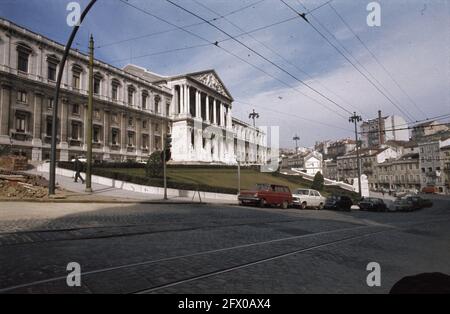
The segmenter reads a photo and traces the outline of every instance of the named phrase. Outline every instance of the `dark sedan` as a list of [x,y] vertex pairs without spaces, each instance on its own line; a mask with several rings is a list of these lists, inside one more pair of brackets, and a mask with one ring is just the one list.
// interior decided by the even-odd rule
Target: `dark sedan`
[[341,210],[350,211],[353,204],[353,202],[349,197],[345,196],[332,196],[326,200],[324,207],[324,209],[331,210]]
[[365,199],[361,200],[359,204],[360,210],[375,211],[387,211],[388,207],[387,206],[382,199],[376,198],[363,198]]

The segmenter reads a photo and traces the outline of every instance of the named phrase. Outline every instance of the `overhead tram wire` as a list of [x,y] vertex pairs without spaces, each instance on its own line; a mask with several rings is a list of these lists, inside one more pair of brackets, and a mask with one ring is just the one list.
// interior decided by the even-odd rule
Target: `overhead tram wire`
[[308,118],[291,113],[284,112],[272,109],[264,106],[258,105],[254,105],[243,101],[237,100],[234,102],[239,103],[247,106],[250,108],[260,108],[264,110],[279,114],[280,115],[288,116],[297,118],[306,121],[310,123],[327,126],[328,127],[345,131],[353,134],[354,131],[349,129],[345,129],[345,128],[330,124],[326,123],[316,120]]
[[[356,108],[358,111],[362,111],[361,109],[355,106],[350,104],[341,97],[335,93],[318,81],[316,80],[308,73],[286,58],[274,49],[268,45],[261,41],[251,34],[246,34],[249,36],[255,41],[285,62],[293,67],[298,71],[306,76],[312,80],[314,80],[326,90],[345,102],[348,106]],[[210,8],[204,4],[197,0],[193,0],[194,2],[208,11],[212,12],[212,13],[220,16],[220,13]],[[235,23],[224,16],[224,20],[241,31],[247,32]],[[323,7],[327,4],[329,4],[334,0],[330,0],[319,6],[309,11],[309,13],[313,12]]]
[[168,2],[182,10],[206,22],[211,26],[226,35],[231,38],[238,43],[263,59],[278,69],[313,91],[329,101],[347,113],[351,114],[351,111],[350,111],[344,107],[328,97],[305,82],[292,74],[288,71],[283,68],[263,55],[247,45],[235,37],[220,28],[197,14],[170,0],[165,0]]
[[[329,36],[331,36],[346,53],[353,58],[358,65],[373,79],[396,104],[400,103],[399,102],[380,81],[357,59],[349,49],[347,49],[343,43],[322,23],[320,21],[317,17],[312,14],[311,15],[312,17],[317,23],[320,26],[327,32]],[[417,119],[411,115],[408,111],[404,111],[403,114],[406,114],[406,116],[411,122]],[[305,5],[304,6],[300,0],[299,0],[296,1],[306,10],[308,10],[308,9]]]
[[[151,37],[171,32],[179,29],[178,27],[166,30],[147,34],[117,41],[108,43],[95,47],[95,49],[99,49],[110,46],[123,43]],[[242,11],[266,1],[267,0],[258,0],[235,10],[227,13],[217,18],[212,19],[209,21],[214,21],[228,17]],[[183,28],[188,28],[205,24],[205,22],[197,22],[199,23],[188,24],[190,25],[180,26]],[[122,0],[118,0],[119,2],[123,2]]]
[[207,39],[193,32],[183,28],[152,13],[147,10],[143,9],[124,0],[119,0],[120,2],[133,8],[141,12],[175,27],[184,32],[202,40],[209,43],[214,44],[218,48],[224,51],[228,54],[236,58],[254,68],[270,77],[291,89],[308,98],[329,110],[335,114],[347,120],[347,117],[336,111],[330,108],[324,104],[315,99],[296,88],[292,86],[264,70],[241,57],[225,48],[219,45],[218,42],[213,43]]
[[[383,93],[383,96],[387,97],[388,100],[391,101],[394,106],[412,122],[417,119],[411,115],[408,111],[404,111],[404,109],[400,106],[398,101],[388,90],[365,66],[354,56],[350,50],[346,48],[344,44],[322,23],[311,13],[312,18],[332,37],[334,38],[337,43],[341,46],[343,50],[349,54],[364,71],[366,71],[369,76],[383,89],[385,93],[389,95],[389,97]],[[296,1],[304,8],[304,10],[308,11],[308,8],[299,0]],[[378,89],[374,83],[370,81],[371,84]],[[324,38],[331,44],[327,37]],[[338,52],[342,54],[345,58],[345,55],[338,50]],[[311,26],[315,27],[310,23]],[[285,2],[282,0],[283,4]]]
[[[139,59],[147,57],[161,55],[176,52],[199,48],[211,46],[215,46],[214,45],[213,43],[209,43],[207,44],[202,44],[185,47],[176,48],[167,50],[160,51],[156,52],[132,57],[134,59]],[[116,59],[108,62],[111,63],[117,63],[129,60],[131,58],[124,58],[120,59]]]
[[[331,45],[345,58],[350,62],[352,66],[356,69],[389,101],[403,114],[411,121],[418,120],[409,113],[409,112],[404,110],[398,103],[398,101],[387,89],[350,51],[341,42],[331,31],[312,14],[311,13],[312,18],[332,37],[336,40],[336,41],[356,62],[362,69],[366,71],[369,76],[385,91],[383,92],[378,88],[374,82],[373,82],[348,59],[343,52],[340,51],[336,46],[331,43],[328,38],[321,33],[317,28],[308,21],[309,24]],[[296,1],[308,12],[308,8],[299,0]],[[284,3],[286,1],[280,0]]]
[[319,29],[306,19],[305,13],[301,13],[299,12],[284,0],[279,0],[291,10],[303,18],[322,38],[326,40],[329,45],[330,45],[342,56],[365,78],[370,84],[376,88],[378,92],[384,96],[388,101],[410,120],[416,120],[411,118],[409,114],[408,114],[377,86],[373,81],[368,78],[366,74],[361,71],[341,50],[326,37]]
[[407,92],[402,87],[394,77],[391,72],[387,69],[375,55],[368,47],[366,44],[360,37],[343,17],[331,3],[328,3],[330,7],[343,23],[352,33],[355,37],[361,44],[369,53],[373,58],[375,61],[385,72],[391,79],[394,83],[402,92],[416,108],[421,114],[427,118],[428,118],[427,114],[423,111]]

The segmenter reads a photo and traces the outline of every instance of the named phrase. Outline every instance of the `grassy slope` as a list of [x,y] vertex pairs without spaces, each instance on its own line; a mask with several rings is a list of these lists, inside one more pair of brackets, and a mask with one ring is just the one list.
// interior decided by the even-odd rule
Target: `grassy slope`
[[[189,168],[168,168],[168,177],[170,180],[182,183],[200,184],[218,187],[231,188],[237,188],[237,169],[224,169],[220,168],[216,169],[206,168],[195,169]],[[279,174],[275,175],[270,173],[264,173],[251,169],[241,169],[241,189],[250,189],[258,183],[269,183],[289,186],[292,191],[298,188],[310,188],[312,182],[308,181],[296,176],[287,176]],[[145,169],[107,169],[112,172],[120,172],[138,176],[145,176]],[[321,193],[326,196],[337,193],[351,195],[352,193],[344,191],[338,188],[327,188]]]

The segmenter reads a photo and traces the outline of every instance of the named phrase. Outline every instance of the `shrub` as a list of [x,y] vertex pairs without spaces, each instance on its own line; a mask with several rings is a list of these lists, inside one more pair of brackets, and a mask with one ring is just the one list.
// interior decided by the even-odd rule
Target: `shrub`
[[321,172],[317,172],[314,178],[313,182],[311,186],[311,188],[318,191],[322,191],[324,187],[324,178]]
[[163,176],[163,161],[161,157],[162,152],[160,151],[154,151],[150,156],[146,165],[146,173],[147,177],[159,178]]

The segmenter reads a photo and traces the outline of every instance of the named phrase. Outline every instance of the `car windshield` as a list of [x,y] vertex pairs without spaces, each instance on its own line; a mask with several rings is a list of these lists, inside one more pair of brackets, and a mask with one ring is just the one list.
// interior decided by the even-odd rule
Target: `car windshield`
[[271,188],[270,184],[257,184],[255,188],[255,190],[259,191],[266,190],[270,190]]
[[294,194],[305,195],[309,195],[309,190],[299,189],[297,189]]

